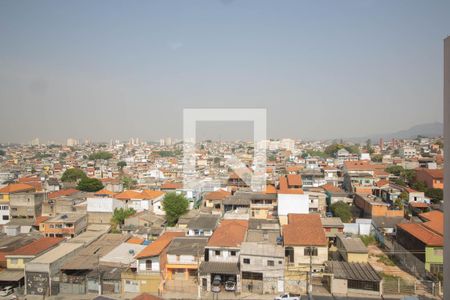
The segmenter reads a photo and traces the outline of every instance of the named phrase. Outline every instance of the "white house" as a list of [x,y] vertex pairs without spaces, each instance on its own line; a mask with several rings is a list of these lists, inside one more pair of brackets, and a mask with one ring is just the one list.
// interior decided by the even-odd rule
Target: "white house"
[[284,176],[280,177],[280,180],[278,194],[278,205],[277,209],[279,219],[281,224],[283,225],[287,224],[287,215],[295,213],[296,214],[308,214],[310,209],[309,204],[310,206],[309,196],[303,192],[302,188],[302,183],[301,176],[296,174],[289,174]]

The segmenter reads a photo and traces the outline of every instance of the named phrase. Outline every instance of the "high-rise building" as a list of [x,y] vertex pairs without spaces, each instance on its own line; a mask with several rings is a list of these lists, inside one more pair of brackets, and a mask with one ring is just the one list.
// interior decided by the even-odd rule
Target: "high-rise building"
[[72,138],[68,138],[67,141],[67,146],[70,147],[77,146],[79,143],[77,139]]
[[39,138],[36,138],[32,140],[31,143],[32,146],[39,146],[40,144]]

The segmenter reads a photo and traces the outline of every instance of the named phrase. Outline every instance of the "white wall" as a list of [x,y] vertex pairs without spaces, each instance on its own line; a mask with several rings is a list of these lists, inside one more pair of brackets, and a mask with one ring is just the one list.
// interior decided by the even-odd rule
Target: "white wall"
[[87,198],[87,212],[111,212],[111,213],[117,208],[122,208],[126,205],[121,201],[116,199],[110,198],[103,198],[99,197],[97,198]]
[[[216,249],[208,249],[209,253],[209,261],[218,262],[238,262],[239,260],[239,249],[235,249],[233,250],[224,248],[220,249]],[[235,251],[237,255],[233,256],[231,255],[231,251]],[[215,250],[220,251],[220,255],[216,255]]]
[[[196,264],[197,262],[196,258],[192,255],[181,255],[179,256],[179,260],[177,260],[177,255],[169,255],[168,253],[167,258],[167,263],[172,264]],[[201,252],[200,254],[202,254]]]
[[309,196],[305,194],[278,194],[278,216],[285,216],[291,213],[309,214]]
[[143,272],[147,271],[146,268],[146,260],[151,260],[152,262],[152,270],[150,271],[159,272],[160,270],[160,264],[159,257],[155,256],[157,257],[153,257],[144,259],[140,259],[138,262],[139,269],[137,270]]

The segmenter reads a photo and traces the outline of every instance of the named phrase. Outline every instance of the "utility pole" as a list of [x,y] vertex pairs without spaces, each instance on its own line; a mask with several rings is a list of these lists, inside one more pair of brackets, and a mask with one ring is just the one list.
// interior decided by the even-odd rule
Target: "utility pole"
[[306,248],[308,250],[310,258],[310,264],[308,280],[307,285],[308,299],[312,299],[312,259],[313,251],[317,249],[316,247],[310,246]]

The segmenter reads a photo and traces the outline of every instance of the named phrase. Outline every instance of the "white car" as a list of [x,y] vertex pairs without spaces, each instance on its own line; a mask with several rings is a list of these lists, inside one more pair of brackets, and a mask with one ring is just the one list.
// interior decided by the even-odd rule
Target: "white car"
[[288,293],[284,293],[286,294],[281,295],[278,297],[274,298],[274,300],[301,300],[301,296],[294,296]]
[[4,288],[0,290],[0,295],[1,297],[5,297],[12,294],[14,291],[13,287],[11,286],[8,286],[4,287]]

